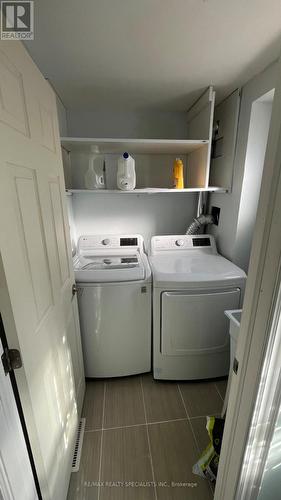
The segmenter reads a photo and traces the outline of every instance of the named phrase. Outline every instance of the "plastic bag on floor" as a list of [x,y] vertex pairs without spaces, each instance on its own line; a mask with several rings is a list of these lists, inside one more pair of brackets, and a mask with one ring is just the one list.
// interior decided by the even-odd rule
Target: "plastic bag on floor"
[[210,442],[206,449],[205,449],[197,463],[193,467],[193,473],[200,476],[212,481],[216,481],[219,460],[225,420],[220,418],[219,418],[213,417],[206,417],[207,421],[206,428],[208,432],[210,438]]

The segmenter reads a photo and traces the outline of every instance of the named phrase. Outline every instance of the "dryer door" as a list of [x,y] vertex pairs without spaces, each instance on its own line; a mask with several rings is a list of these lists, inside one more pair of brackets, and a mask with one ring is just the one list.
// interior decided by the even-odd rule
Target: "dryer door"
[[206,354],[221,351],[228,349],[229,344],[228,321],[223,312],[228,309],[236,309],[239,307],[241,290],[238,288],[230,290],[210,291],[174,291],[162,293],[161,308],[161,352],[165,355],[191,355]]

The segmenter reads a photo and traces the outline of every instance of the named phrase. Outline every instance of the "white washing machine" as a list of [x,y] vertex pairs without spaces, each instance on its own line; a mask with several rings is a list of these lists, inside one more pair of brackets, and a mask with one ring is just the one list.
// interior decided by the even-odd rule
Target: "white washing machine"
[[239,309],[242,305],[246,276],[244,272],[232,263],[218,254],[214,238],[209,235],[174,235],[172,236],[154,236],[151,241],[151,254],[149,258],[153,275],[153,366],[154,378],[158,379],[181,380],[204,379],[227,375],[229,371],[229,346],[228,323],[223,311],[230,309]]
[[79,237],[77,255],[74,259],[75,278],[78,290],[78,302],[86,377],[115,377],[131,375],[150,371],[151,367],[151,273],[144,247],[143,238],[139,235],[92,235]]

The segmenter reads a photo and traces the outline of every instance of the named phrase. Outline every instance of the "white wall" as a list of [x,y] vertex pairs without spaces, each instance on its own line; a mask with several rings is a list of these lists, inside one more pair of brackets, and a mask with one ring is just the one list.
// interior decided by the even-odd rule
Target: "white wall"
[[138,195],[134,194],[130,195],[126,194],[99,194],[84,193],[71,195],[72,203],[73,216],[76,228],[76,234],[77,238],[83,234],[97,234],[140,233],[144,237],[147,249],[150,240],[153,235],[170,234],[181,234],[185,233],[187,225],[191,222],[196,213],[197,203],[197,195],[189,193],[177,194],[146,194]]
[[211,194],[209,201],[209,207],[216,206],[221,208],[219,227],[213,226],[208,229],[216,238],[219,251],[226,257],[233,261],[242,264],[245,260],[240,258],[243,253],[243,240],[239,239],[239,245],[236,246],[236,242],[241,196],[245,170],[245,165],[252,107],[252,103],[275,87],[277,63],[274,63],[265,70],[250,81],[243,87],[238,128],[238,132],[236,152],[234,164],[234,170],[232,192],[224,194]]
[[158,138],[183,139],[187,138],[187,117],[186,112],[123,112],[81,111],[67,110],[68,135],[72,137],[93,137],[132,138]]
[[263,172],[264,161],[266,149],[272,110],[273,96],[274,92],[270,92],[272,100],[266,102],[258,100],[254,102],[252,108],[245,165],[243,182],[238,216],[234,254],[235,263],[240,267],[247,271],[249,264],[254,228],[255,224]]

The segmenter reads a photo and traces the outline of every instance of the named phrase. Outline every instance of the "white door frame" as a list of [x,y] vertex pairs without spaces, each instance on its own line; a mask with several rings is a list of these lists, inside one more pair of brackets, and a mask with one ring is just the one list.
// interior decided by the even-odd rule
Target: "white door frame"
[[281,368],[280,364],[281,354],[281,285],[280,280],[281,276],[279,271],[278,283],[280,287],[277,296],[273,319],[261,377],[261,381],[258,392],[247,443],[236,496],[241,500],[255,500],[259,494],[263,476],[266,471],[274,471],[280,463],[280,459],[278,455],[276,457],[276,443],[273,447],[271,457],[269,456],[276,425],[280,411],[281,391]]
[[233,500],[238,497],[236,492],[241,474],[241,470],[258,392],[267,345],[273,326],[277,295],[280,285],[281,247],[281,233],[280,229],[281,211],[281,59],[278,64],[277,79],[270,130],[265,160],[263,177],[255,231],[254,236],[241,325],[236,357],[239,363],[239,369],[237,375],[233,375],[232,380],[217,482],[214,500]]

